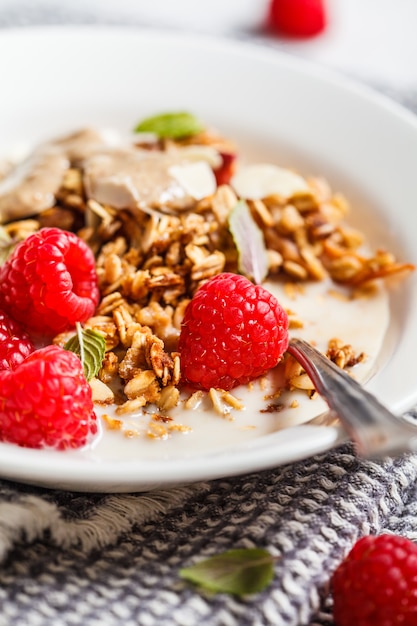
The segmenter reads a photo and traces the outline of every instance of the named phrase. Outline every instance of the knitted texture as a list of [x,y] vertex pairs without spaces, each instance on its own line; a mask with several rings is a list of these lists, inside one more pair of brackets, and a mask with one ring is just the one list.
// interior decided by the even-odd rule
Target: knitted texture
[[[415,499],[417,492],[417,455],[377,463],[358,460],[348,444],[337,450],[273,470],[230,479],[143,494],[101,495],[49,491],[2,482],[0,494],[0,554],[4,561],[0,573],[0,624],[60,626],[81,623],[85,626],[108,626],[141,624],[148,626],[194,625],[233,626],[331,624],[329,599],[322,600],[331,573],[359,536],[369,533],[398,532],[411,538],[417,537],[417,521]],[[268,589],[245,601],[222,594],[213,596],[198,592],[178,577],[178,570],[203,558],[232,548],[261,546],[280,556],[272,585]]]

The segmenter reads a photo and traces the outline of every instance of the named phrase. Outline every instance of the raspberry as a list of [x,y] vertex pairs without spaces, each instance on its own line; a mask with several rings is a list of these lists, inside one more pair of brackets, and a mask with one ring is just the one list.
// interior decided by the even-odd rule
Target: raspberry
[[98,303],[99,295],[94,256],[89,247],[73,233],[54,228],[43,228],[16,246],[12,254],[0,270],[0,306],[10,315],[24,326],[29,332],[53,335],[74,326],[77,321],[86,321],[93,313]]
[[244,384],[264,374],[276,365],[288,346],[288,317],[274,296],[260,285],[255,285],[243,276],[224,272],[212,278],[199,288],[186,309],[180,335],[179,346],[181,357],[181,368],[184,382],[203,389],[218,388],[228,390],[239,384]]
[[270,28],[280,34],[287,35],[293,37],[308,37],[316,35],[324,30],[327,21],[324,0],[272,0],[269,7],[268,24]]
[[220,156],[222,160],[222,164],[218,168],[213,170],[215,175],[216,181],[217,186],[228,184],[233,175],[235,170],[236,160],[236,154],[229,152],[221,152]]
[[0,370],[10,369],[14,369],[23,362],[26,357],[33,352],[34,347],[29,337],[20,327],[17,323],[0,310]]
[[55,345],[51,345],[34,352],[20,365],[14,370],[5,370],[0,372],[0,385],[2,392],[0,403],[0,440],[32,448],[53,447],[58,449],[77,448],[86,444],[89,437],[97,432],[97,425],[93,405],[91,388],[84,376],[81,361],[75,354]]
[[334,573],[332,581],[334,601],[334,618],[337,626],[350,626],[354,624],[361,626],[415,626],[417,622],[417,546],[408,539],[393,535],[381,535],[379,536],[368,536],[358,540],[350,552]]

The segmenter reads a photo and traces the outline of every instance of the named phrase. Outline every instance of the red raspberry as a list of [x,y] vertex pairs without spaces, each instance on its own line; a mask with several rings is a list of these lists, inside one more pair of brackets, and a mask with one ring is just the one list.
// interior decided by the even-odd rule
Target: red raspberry
[[0,270],[0,306],[30,332],[52,335],[74,326],[77,321],[83,322],[93,314],[99,299],[99,295],[94,256],[88,245],[74,234],[57,228],[43,228],[16,246],[12,254]]
[[222,160],[222,164],[218,168],[213,170],[216,180],[217,185],[219,186],[224,184],[228,184],[234,173],[236,164],[237,155],[233,153],[221,152],[220,155]]
[[18,367],[14,371],[8,370],[0,372],[0,385],[2,393],[0,401],[0,440],[30,448],[53,447],[58,449],[77,448],[86,444],[89,437],[97,432],[97,425],[93,405],[91,388],[85,378],[81,361],[75,354],[55,345],[51,345],[34,352]]
[[381,535],[379,536],[368,536],[358,540],[350,552],[334,573],[332,581],[334,601],[334,618],[337,626],[351,626],[355,623],[359,626],[415,626],[417,622],[417,546],[410,540],[394,535]]
[[227,390],[239,384],[244,384],[264,374],[276,365],[288,346],[288,316],[274,296],[260,285],[255,285],[243,276],[224,272],[212,278],[199,288],[186,309],[180,335],[179,345],[183,381],[201,389],[220,388]]
[[268,24],[271,29],[279,34],[287,35],[293,37],[308,37],[316,35],[325,29],[327,21],[326,12],[324,4],[324,0],[272,0],[269,7]]
[[21,364],[26,357],[33,352],[34,347],[29,337],[20,327],[17,323],[0,310],[0,370],[10,369],[14,369]]

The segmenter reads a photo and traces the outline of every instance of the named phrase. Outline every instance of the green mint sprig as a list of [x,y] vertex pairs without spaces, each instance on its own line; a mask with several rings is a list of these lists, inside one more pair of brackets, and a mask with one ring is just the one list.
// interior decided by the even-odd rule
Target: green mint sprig
[[78,322],[76,326],[77,330],[75,335],[70,338],[64,345],[64,349],[74,352],[81,360],[84,370],[85,376],[88,382],[97,375],[102,365],[105,353],[106,343],[104,337],[99,333],[91,329],[83,329]]
[[179,573],[181,578],[210,591],[218,593],[226,593],[239,596],[244,596],[253,594],[263,590],[271,583],[274,573],[274,563],[276,559],[266,549],[251,548],[247,549],[233,549],[212,557],[203,560],[189,567],[181,569]]
[[179,139],[195,135],[201,132],[204,128],[200,121],[193,115],[187,112],[171,112],[169,113],[164,113],[145,118],[135,127],[134,131],[144,133],[152,133],[161,138]]

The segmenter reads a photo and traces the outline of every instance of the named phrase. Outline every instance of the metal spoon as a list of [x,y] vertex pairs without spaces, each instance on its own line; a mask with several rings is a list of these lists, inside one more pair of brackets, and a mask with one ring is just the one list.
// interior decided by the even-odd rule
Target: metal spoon
[[303,367],[311,379],[317,391],[325,400],[331,410],[336,413],[348,434],[355,444],[359,454],[368,458],[378,458],[386,455],[395,456],[405,452],[417,450],[417,427],[392,413],[351,377],[323,354],[302,339],[294,338],[289,343],[288,351]]

